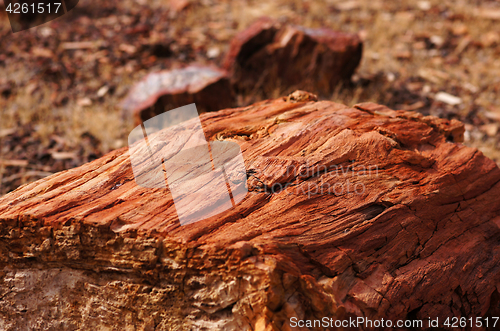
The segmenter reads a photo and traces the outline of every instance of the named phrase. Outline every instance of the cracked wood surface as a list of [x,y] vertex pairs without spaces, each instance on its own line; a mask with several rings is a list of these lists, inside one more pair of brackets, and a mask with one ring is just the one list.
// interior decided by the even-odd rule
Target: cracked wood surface
[[[246,107],[202,114],[201,118],[207,139],[232,141],[240,144],[247,170],[249,193],[241,203],[219,215],[185,226],[179,224],[169,190],[141,188],[135,183],[126,148],[115,151],[95,161],[24,186],[0,199],[0,244],[2,269],[0,315],[4,320],[4,329],[16,329],[29,312],[31,321],[49,327],[65,319],[81,327],[144,325],[159,330],[189,329],[288,330],[290,317],[307,318],[361,316],[390,319],[500,315],[500,169],[480,152],[460,144],[464,129],[461,123],[404,111],[394,111],[379,105],[367,103],[350,107],[326,101],[289,102],[290,97],[262,102]],[[46,306],[55,305],[47,298],[41,278],[55,274],[60,275],[59,302],[70,302],[56,317],[49,320]],[[117,307],[111,291],[128,294],[128,301],[120,307],[130,313],[128,321],[109,313],[110,307]],[[9,302],[18,304],[31,292],[38,293],[39,308],[14,309]],[[102,308],[92,317],[84,303],[67,301],[76,294]],[[137,287],[147,287],[147,304],[139,304],[142,293]],[[15,285],[20,272],[33,281]],[[98,284],[103,291],[89,290],[88,284]],[[172,140],[169,131],[160,132],[166,141]]]

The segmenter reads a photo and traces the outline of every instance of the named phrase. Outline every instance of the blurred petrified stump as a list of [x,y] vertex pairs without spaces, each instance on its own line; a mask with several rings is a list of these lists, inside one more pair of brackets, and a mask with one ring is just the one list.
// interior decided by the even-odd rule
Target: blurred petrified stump
[[[207,139],[239,143],[245,160],[249,192],[245,199],[232,208],[202,221],[180,226],[170,192],[165,188],[149,189],[136,185],[126,147],[95,161],[24,186],[0,199],[0,294],[0,329],[5,330],[135,329],[148,330],[291,330],[290,319],[343,319],[356,317],[417,320],[430,318],[499,316],[500,252],[500,169],[479,151],[460,144],[463,132],[463,124],[370,104],[360,104],[353,108],[326,101],[316,102],[312,96],[298,93],[291,97],[200,115]],[[161,131],[168,143],[177,138]]]
[[296,88],[305,89],[327,96],[331,95],[336,86],[350,79],[361,59],[362,51],[362,43],[357,35],[333,31],[328,29],[314,29],[291,25],[282,25],[268,18],[262,18],[235,36],[231,43],[230,49],[225,60],[224,66],[231,74],[231,81],[238,90],[246,93],[260,91],[269,96],[278,89],[291,91]]
[[194,65],[191,65],[185,68],[168,70],[150,73],[133,87],[126,98],[123,102],[123,110],[128,114],[132,116],[136,125],[166,111],[195,102],[199,112],[214,111],[233,106],[234,100],[228,77],[225,71],[215,67]]

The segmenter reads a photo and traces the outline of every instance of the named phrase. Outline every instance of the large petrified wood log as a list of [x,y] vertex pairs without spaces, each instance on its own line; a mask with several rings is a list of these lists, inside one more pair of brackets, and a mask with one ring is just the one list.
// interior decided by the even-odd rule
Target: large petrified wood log
[[290,319],[340,319],[363,316],[373,319],[413,319],[488,316],[500,316],[500,169],[480,152],[459,143],[464,131],[460,123],[363,103],[352,108],[327,101],[315,102],[312,96],[299,93],[291,97],[201,115],[207,139],[237,142],[242,149],[247,169],[249,193],[241,203],[223,213],[189,225],[180,226],[170,193],[165,189],[149,189],[138,186],[134,180],[127,149],[117,150],[96,161],[24,186],[0,199],[0,330],[106,330],[291,330]]

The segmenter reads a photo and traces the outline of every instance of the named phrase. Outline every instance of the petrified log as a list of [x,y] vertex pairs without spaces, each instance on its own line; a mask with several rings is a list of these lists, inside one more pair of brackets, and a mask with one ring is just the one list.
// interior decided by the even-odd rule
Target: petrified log
[[123,109],[126,114],[130,114],[133,118],[136,126],[150,118],[169,110],[191,103],[195,103],[200,111],[214,111],[233,106],[234,98],[227,73],[223,70],[212,66],[191,65],[181,69],[166,70],[150,73],[139,82],[133,86],[123,103]]
[[355,34],[339,32],[323,28],[319,29],[314,29],[293,25],[283,25],[265,17],[258,20],[234,37],[224,63],[224,67],[231,75],[231,81],[238,91],[251,92],[259,90],[269,97],[277,88],[290,91],[295,88],[306,89],[321,94],[330,96],[336,86],[350,79],[361,59],[362,51],[362,43],[359,37]]
[[[207,140],[238,142],[245,160],[249,192],[243,201],[218,215],[181,227],[170,192],[164,188],[148,189],[136,185],[126,147],[93,162],[26,185],[0,199],[0,299],[0,328],[4,330],[136,329],[143,330],[292,330],[294,321],[328,318],[333,321],[364,316],[373,320],[423,320],[439,318],[440,324],[447,318],[499,316],[500,258],[500,168],[478,150],[459,144],[464,130],[461,123],[404,111],[394,111],[376,104],[361,104],[351,107],[296,94],[292,97],[263,102],[245,107],[200,115]],[[311,326],[309,330],[324,330],[328,328]],[[168,130],[159,132],[168,138]]]

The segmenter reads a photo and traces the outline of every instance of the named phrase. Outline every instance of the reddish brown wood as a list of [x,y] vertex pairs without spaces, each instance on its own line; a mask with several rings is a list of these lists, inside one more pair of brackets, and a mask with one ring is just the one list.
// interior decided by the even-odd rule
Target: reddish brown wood
[[169,110],[192,103],[196,103],[199,111],[203,112],[208,111],[214,111],[233,106],[234,99],[227,74],[224,70],[211,66],[191,65],[185,68],[160,71],[150,73],[139,82],[131,88],[131,90],[122,104],[125,114],[129,114],[133,119],[136,126],[150,118]]
[[[0,262],[4,271],[0,285],[6,304],[0,304],[0,316],[19,326],[25,316],[8,303],[22,304],[21,290],[10,279],[23,270],[40,282],[25,286],[41,294],[51,281],[36,275],[53,270],[61,270],[61,283],[72,272],[79,277],[72,289],[58,289],[60,302],[70,302],[57,317],[48,321],[44,312],[50,311],[47,297],[34,295],[39,308],[26,308],[32,319],[44,320],[47,325],[67,319],[82,327],[98,327],[107,321],[125,329],[128,321],[105,311],[117,307],[130,313],[134,325],[156,325],[157,330],[180,328],[258,330],[289,330],[290,318],[318,319],[325,317],[336,319],[361,316],[377,319],[417,319],[498,315],[500,275],[500,168],[480,152],[459,143],[464,130],[462,123],[400,111],[369,103],[350,107],[326,101],[314,102],[312,96],[266,101],[247,107],[202,114],[201,118],[208,140],[236,141],[242,149],[247,169],[249,193],[243,202],[221,214],[193,224],[180,227],[168,190],[139,188],[134,181],[126,148],[115,151],[98,160],[24,186],[0,199]],[[85,300],[95,300],[95,317],[86,319]],[[339,188],[331,194],[317,185]],[[71,301],[70,296],[87,298],[80,303]],[[137,284],[152,291],[142,295]],[[117,301],[122,292],[128,301]],[[81,284],[99,284],[98,289]]]
[[265,17],[258,20],[234,37],[224,63],[224,68],[231,73],[231,80],[237,90],[248,92],[260,91],[267,95],[271,95],[278,89],[291,91],[295,88],[307,89],[313,92],[329,96],[337,86],[350,80],[361,59],[362,49],[362,43],[359,37],[355,34],[339,32],[324,28],[314,29],[293,25],[283,25]]

